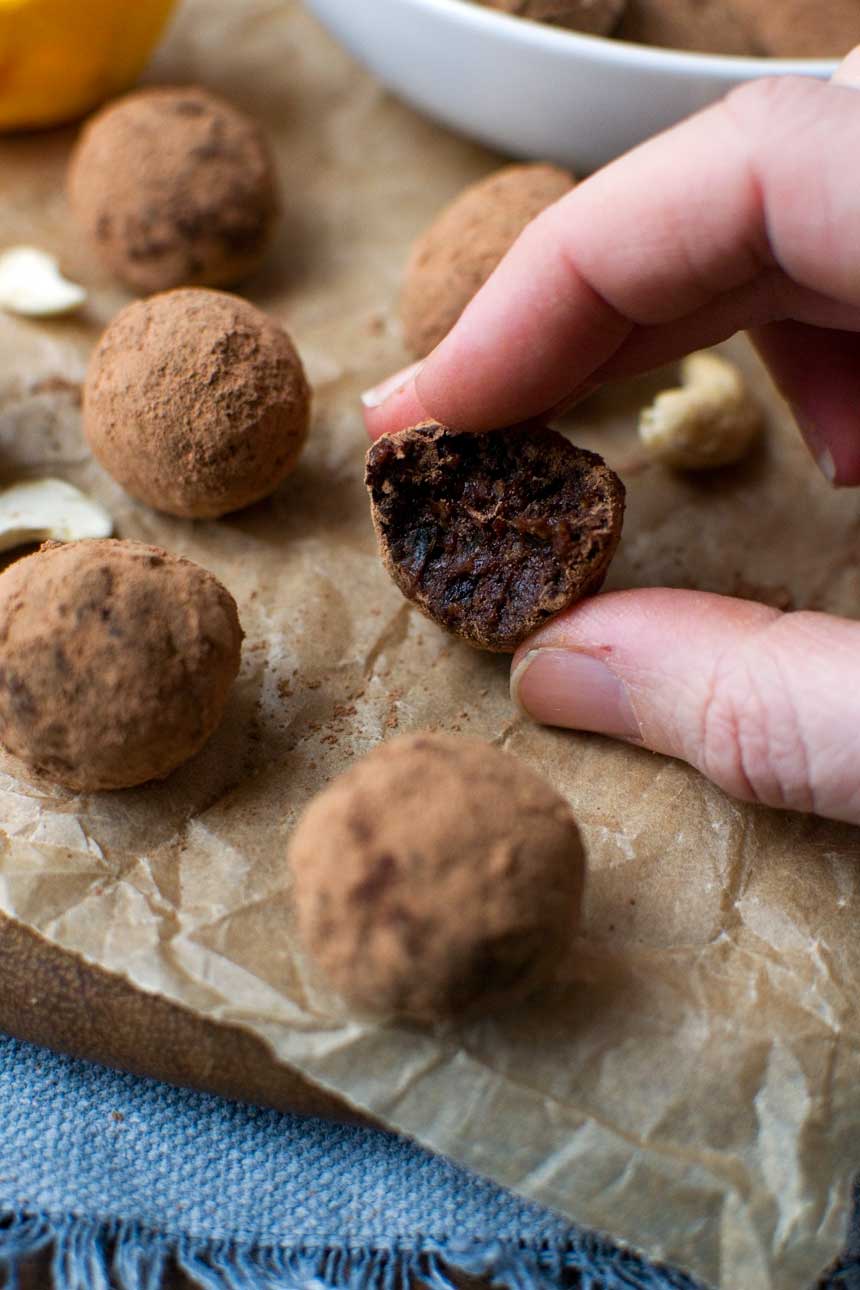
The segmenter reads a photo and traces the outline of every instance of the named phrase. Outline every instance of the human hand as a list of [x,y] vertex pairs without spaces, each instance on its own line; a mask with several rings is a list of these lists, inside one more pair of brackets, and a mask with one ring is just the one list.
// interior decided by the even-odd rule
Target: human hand
[[[807,443],[825,475],[838,486],[860,484],[860,191],[856,177],[860,125],[860,48],[845,61],[831,84],[786,77],[753,83],[599,172],[533,221],[448,336],[428,358],[365,397],[365,419],[372,438],[430,417],[462,429],[489,430],[564,408],[607,381],[645,371],[746,328],[792,408]],[[611,593],[582,603],[547,624],[519,649],[512,666],[512,693],[527,713],[540,722],[613,735],[688,761],[736,797],[860,823],[860,624],[815,613],[782,614],[765,606],[702,593],[654,589]]]

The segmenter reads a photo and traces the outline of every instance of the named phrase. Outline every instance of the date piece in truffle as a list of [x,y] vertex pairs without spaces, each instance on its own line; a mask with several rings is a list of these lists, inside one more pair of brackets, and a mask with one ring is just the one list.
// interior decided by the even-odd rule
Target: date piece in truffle
[[274,166],[268,145],[257,123],[225,101],[201,88],[150,88],[125,96],[99,112],[85,127],[71,159],[68,187],[73,212],[110,270],[136,291],[150,293],[181,285],[227,286],[245,277],[258,266],[270,242],[279,206]]
[[441,212],[434,222],[415,243],[406,270],[400,306],[406,344],[418,359],[426,355],[441,341],[530,221],[571,189],[574,181],[570,173],[547,164],[509,165],[467,188]]
[[484,5],[518,16],[587,33],[603,35],[609,34],[617,23],[624,9],[626,0],[483,0]]
[[220,723],[230,687],[238,671],[242,634],[233,597],[213,575],[191,562],[142,543],[104,539],[49,545],[11,565],[0,577],[0,743],[35,770],[65,786],[82,791],[123,788],[164,777],[199,750]]
[[578,830],[568,804],[538,776],[510,755],[480,741],[424,732],[389,741],[372,752],[315,798],[302,816],[289,846],[300,938],[331,986],[354,1008],[377,1015],[429,1021],[467,1012],[485,1011],[521,998],[548,982],[577,929],[586,866]]
[[[765,51],[743,16],[735,11],[726,0],[628,0],[627,8],[615,35],[622,40],[667,48],[736,55],[762,55]],[[778,4],[780,0],[756,0],[762,4]]]
[[84,388],[83,411],[85,433],[95,458],[133,496],[158,510],[184,517],[215,517],[245,506],[271,493],[295,467],[306,438],[310,411],[310,392],[299,356],[284,330],[247,301],[224,293],[192,288],[165,293],[127,306],[109,324],[91,358]]
[[529,425],[483,434],[459,433],[431,421],[377,440],[368,453],[366,477],[382,560],[403,594],[440,625],[479,648],[510,653],[545,620],[601,586],[620,537],[624,506],[624,486],[598,455],[575,447],[554,431]]

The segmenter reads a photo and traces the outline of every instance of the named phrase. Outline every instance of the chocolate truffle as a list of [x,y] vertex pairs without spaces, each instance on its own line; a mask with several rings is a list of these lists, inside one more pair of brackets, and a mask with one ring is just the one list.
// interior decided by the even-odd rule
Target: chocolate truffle
[[144,294],[182,285],[230,285],[251,273],[259,264],[271,239],[279,209],[274,165],[268,144],[256,122],[209,91],[193,87],[148,89],[129,94],[103,109],[85,126],[70,162],[68,189],[73,212],[110,270],[132,288]]
[[382,561],[403,594],[436,623],[482,649],[510,653],[548,618],[600,588],[620,537],[624,507],[624,485],[596,454],[577,448],[555,431],[528,425],[483,434],[459,433],[432,421],[377,440],[368,453],[366,477]]
[[538,776],[509,754],[481,741],[421,732],[379,746],[317,796],[303,814],[289,846],[299,937],[330,985],[355,1009],[382,1017],[399,1017],[427,1021],[494,1008],[522,998],[548,982],[576,932],[584,882],[585,859],[577,827],[568,804]]
[[[747,22],[724,0],[628,0],[625,13],[615,34],[622,40],[667,48],[737,55],[760,55],[765,52]],[[757,0],[763,4],[776,4],[779,0]]]
[[725,0],[728,10],[745,24],[765,55],[787,58],[841,58],[860,42],[860,3],[855,0],[744,0]]
[[245,300],[226,294],[190,287],[129,304],[112,320],[93,353],[84,386],[83,409],[85,435],[96,458],[131,495],[159,510],[183,517],[215,517],[245,506],[271,493],[296,465],[307,435],[311,396],[299,356],[284,330]]
[[511,165],[470,186],[448,205],[416,243],[407,266],[400,304],[406,344],[418,359],[425,356],[443,339],[480,288],[529,222],[572,188],[574,181],[570,173],[547,164]]
[[81,791],[124,788],[164,777],[198,751],[220,723],[229,690],[239,668],[242,634],[233,597],[213,575],[193,563],[155,547],[136,542],[104,539],[45,545],[35,554],[14,563],[0,576],[0,742],[34,770],[63,785]]
[[507,13],[587,33],[604,35],[611,32],[622,14],[626,0],[483,0],[483,4]]

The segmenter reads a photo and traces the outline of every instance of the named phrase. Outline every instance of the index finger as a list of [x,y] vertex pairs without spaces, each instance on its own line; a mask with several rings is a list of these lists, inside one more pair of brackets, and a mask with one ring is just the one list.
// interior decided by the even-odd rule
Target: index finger
[[848,305],[860,304],[860,258],[856,253],[860,215],[850,184],[860,120],[860,98],[853,89],[797,78],[782,78],[753,83],[598,172],[532,222],[415,378],[391,398],[365,413],[373,436],[428,416],[463,429],[488,429],[537,416],[563,402],[600,370],[638,329],[679,330],[682,349],[684,321],[736,296],[740,311],[722,310],[731,330],[785,316],[775,291],[772,315],[764,314],[757,299],[753,317],[744,318],[746,288],[766,273]]

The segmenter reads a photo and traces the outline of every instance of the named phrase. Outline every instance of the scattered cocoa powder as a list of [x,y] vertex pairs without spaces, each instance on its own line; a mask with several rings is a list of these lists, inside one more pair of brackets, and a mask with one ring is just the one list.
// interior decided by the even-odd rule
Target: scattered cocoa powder
[[106,107],[85,125],[70,162],[68,188],[72,210],[110,270],[133,288],[144,294],[182,285],[230,285],[251,273],[259,264],[271,239],[280,206],[271,151],[258,125],[224,100],[199,87],[147,89],[129,94]]
[[482,434],[459,433],[431,421],[377,440],[367,455],[367,479],[373,521],[383,562],[402,593],[431,619],[479,648],[509,653],[545,620],[601,586],[620,537],[624,506],[624,486],[598,455],[576,448],[555,431],[528,426]]
[[247,301],[223,293],[192,288],[169,292],[126,306],[107,327],[91,358],[84,389],[84,430],[95,457],[131,495],[159,510],[185,517],[213,517],[238,509],[272,492],[295,467],[307,435],[311,395],[299,356],[285,331]]
[[221,721],[228,693],[239,667],[242,633],[233,597],[213,575],[189,561],[142,543],[112,540],[88,540],[62,545],[53,542],[0,574],[0,742],[31,767],[67,787],[83,791],[123,788],[164,777],[200,749]]
[[354,1008],[377,1015],[430,1020],[468,1012],[488,1010],[522,998],[550,981],[575,932],[580,912],[585,866],[583,847],[569,806],[540,777],[510,755],[480,741],[424,732],[391,740],[373,750],[314,799],[301,818],[289,845],[299,936],[330,985]]
[[507,166],[467,188],[447,206],[414,245],[405,274],[400,306],[406,344],[418,359],[426,355],[441,341],[529,222],[572,188],[574,181],[570,173],[547,164]]

